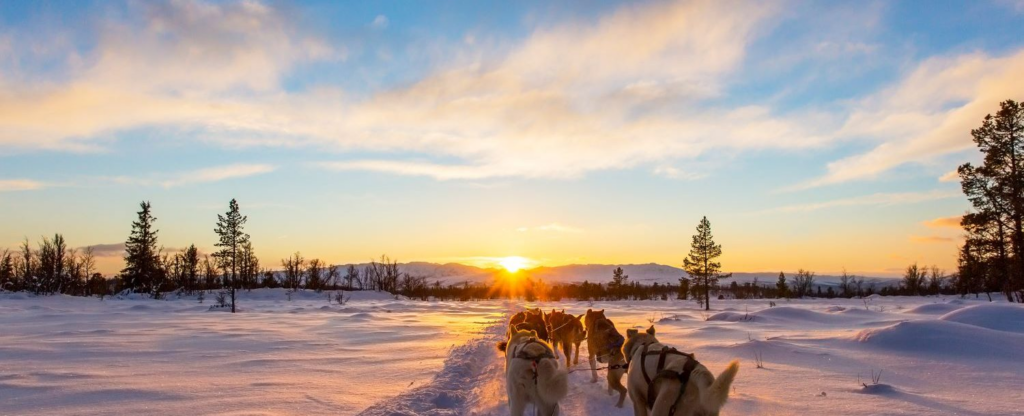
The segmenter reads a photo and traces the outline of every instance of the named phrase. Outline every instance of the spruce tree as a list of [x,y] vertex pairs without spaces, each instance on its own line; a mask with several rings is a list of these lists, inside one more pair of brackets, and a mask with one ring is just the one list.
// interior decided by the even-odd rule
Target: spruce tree
[[232,313],[236,313],[236,290],[238,283],[238,271],[241,265],[243,247],[249,242],[249,235],[243,232],[247,217],[240,214],[237,201],[233,198],[229,204],[229,209],[224,215],[218,214],[217,226],[214,230],[219,237],[219,241],[216,246],[222,248],[215,254],[225,272],[225,276],[230,278],[228,284],[230,288]]
[[684,261],[683,267],[692,278],[694,284],[703,295],[705,310],[710,310],[710,290],[713,285],[717,285],[719,279],[730,277],[731,274],[720,274],[721,264],[715,260],[722,255],[721,245],[714,243],[710,224],[705,215],[700,222],[696,229],[697,233],[692,238],[691,250],[688,256]]
[[629,277],[625,275],[623,270],[621,267],[617,267],[613,272],[612,280],[610,283],[610,288],[613,295],[620,299],[624,297],[623,291]]
[[144,201],[140,203],[141,211],[138,212],[138,219],[132,223],[132,231],[125,245],[125,267],[121,273],[125,287],[136,292],[149,293],[154,289],[152,284],[157,278],[157,274],[161,273],[159,253],[157,245],[157,230],[152,227],[156,219],[151,213],[151,206],[148,201]]
[[778,293],[777,298],[788,298],[788,285],[784,273],[780,272],[776,285],[776,288]]

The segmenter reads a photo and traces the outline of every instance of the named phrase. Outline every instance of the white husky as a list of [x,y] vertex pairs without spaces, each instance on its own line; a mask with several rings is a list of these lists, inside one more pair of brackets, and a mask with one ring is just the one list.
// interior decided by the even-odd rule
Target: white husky
[[691,354],[682,353],[662,344],[656,339],[654,327],[652,326],[643,334],[634,329],[627,330],[627,338],[621,350],[629,363],[627,377],[627,385],[628,393],[633,403],[635,416],[647,416],[649,413],[654,416],[717,416],[727,400],[730,387],[738,372],[738,361],[733,360],[717,378]]
[[511,416],[523,416],[527,403],[532,403],[540,416],[555,416],[559,414],[558,401],[565,397],[568,391],[568,372],[559,366],[558,361],[555,357],[551,345],[539,338],[534,330],[518,330],[510,334],[509,340],[498,344],[498,349],[506,353],[506,385]]

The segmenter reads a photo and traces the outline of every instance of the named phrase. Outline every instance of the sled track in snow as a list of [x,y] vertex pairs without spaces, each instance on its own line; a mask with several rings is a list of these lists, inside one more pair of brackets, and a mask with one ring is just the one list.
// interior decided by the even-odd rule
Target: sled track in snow
[[504,322],[498,321],[483,331],[483,335],[453,349],[444,363],[442,370],[427,384],[414,388],[395,397],[383,400],[358,414],[358,416],[404,416],[408,415],[441,416],[450,416],[471,414],[470,409],[493,408],[493,404],[486,398],[494,395],[487,393],[495,389],[493,383],[497,381],[494,371],[501,369],[496,366],[496,352],[495,346],[505,332]]

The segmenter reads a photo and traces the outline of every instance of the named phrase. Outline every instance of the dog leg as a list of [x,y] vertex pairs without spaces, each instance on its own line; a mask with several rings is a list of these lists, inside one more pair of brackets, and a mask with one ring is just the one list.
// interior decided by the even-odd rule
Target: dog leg
[[640,395],[635,392],[630,391],[629,395],[633,404],[634,410],[634,416],[647,416],[648,413],[645,402],[642,398],[638,397]]
[[579,350],[581,343],[582,342],[577,342],[575,345],[575,350],[574,365],[578,365],[579,359]]
[[596,383],[598,382],[596,357],[593,352],[588,352],[589,356],[589,362],[592,374],[592,378],[591,382]]
[[525,416],[526,401],[522,397],[518,397],[518,395],[510,395],[509,400],[510,416]]
[[562,345],[562,349],[565,356],[566,368],[570,368],[571,364],[570,360],[572,355],[572,351],[571,350],[572,346],[570,341],[570,343],[563,343]]
[[541,403],[536,405],[538,415],[543,416],[559,416],[559,407],[558,403],[551,404],[545,403]]
[[613,389],[619,393],[619,398],[616,407],[621,408],[623,407],[624,401],[627,391],[626,387],[623,386],[621,382],[621,376],[625,373],[621,370],[609,370],[607,378],[609,395],[611,395]]

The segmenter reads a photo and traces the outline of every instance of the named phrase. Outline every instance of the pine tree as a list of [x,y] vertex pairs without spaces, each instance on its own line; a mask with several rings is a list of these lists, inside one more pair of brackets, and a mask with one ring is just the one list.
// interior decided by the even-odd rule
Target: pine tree
[[623,270],[621,267],[617,267],[613,272],[613,276],[609,286],[613,295],[620,299],[624,297],[623,291],[629,277],[628,275],[625,275]]
[[968,163],[958,168],[962,189],[976,211],[963,217],[962,224],[967,234],[967,240],[973,242],[981,261],[985,263],[990,278],[989,285],[985,290],[994,289],[1003,291],[1009,301],[1024,300],[1024,105],[1008,99],[1000,104],[1000,109],[995,116],[986,115],[980,128],[971,131],[974,141],[985,157],[979,167]]
[[219,237],[219,242],[215,245],[222,249],[215,254],[229,279],[227,283],[230,287],[232,313],[236,313],[236,291],[238,284],[238,271],[241,265],[243,247],[249,242],[249,235],[243,232],[247,217],[240,214],[237,201],[233,198],[229,204],[229,209],[224,215],[218,214],[217,226],[214,230]]
[[125,244],[125,267],[121,273],[125,287],[136,292],[149,293],[154,290],[153,283],[161,272],[159,253],[157,245],[157,230],[152,227],[156,219],[150,214],[151,206],[148,201],[144,201],[140,203],[141,211],[138,212],[138,220],[133,222],[131,234]]
[[784,273],[780,272],[776,285],[776,289],[778,293],[777,298],[788,298],[789,291],[787,282]]
[[705,310],[710,310],[710,290],[712,286],[717,285],[719,279],[730,277],[731,274],[720,274],[721,264],[715,260],[722,255],[721,245],[714,243],[710,224],[705,215],[700,222],[697,228],[697,232],[692,238],[691,250],[688,257],[684,259],[684,268],[692,278],[695,286],[703,293]]

